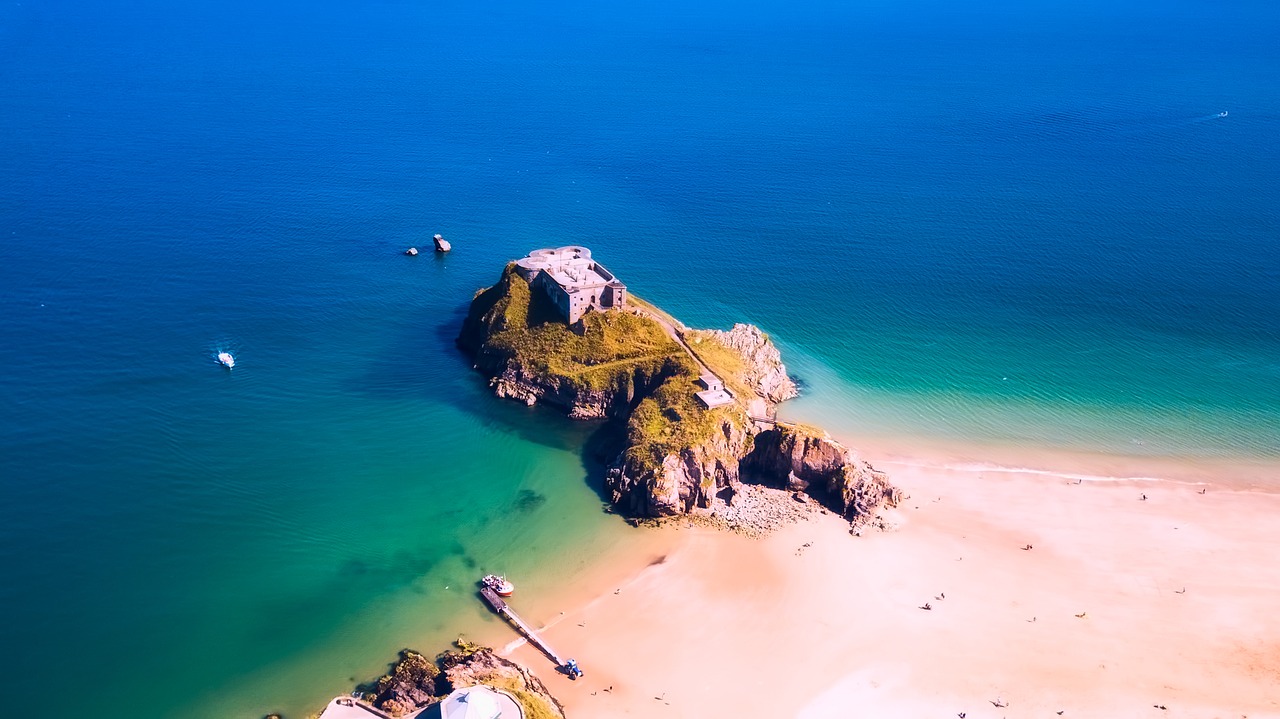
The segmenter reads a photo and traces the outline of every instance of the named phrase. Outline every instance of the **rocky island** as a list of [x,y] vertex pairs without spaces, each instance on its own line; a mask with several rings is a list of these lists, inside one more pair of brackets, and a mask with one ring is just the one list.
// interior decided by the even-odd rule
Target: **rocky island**
[[[603,482],[614,508],[630,516],[650,518],[684,515],[725,517],[741,504],[741,497],[760,486],[789,491],[800,500],[810,499],[847,518],[857,528],[876,521],[881,507],[896,505],[901,493],[883,475],[820,429],[775,420],[778,404],[797,395],[774,344],[758,328],[740,323],[728,332],[693,330],[627,293],[625,285],[591,258],[587,248],[574,246],[537,251],[503,269],[496,284],[476,293],[457,342],[488,378],[496,396],[555,407],[575,419],[604,420],[617,436]],[[759,525],[748,518],[743,526]]]

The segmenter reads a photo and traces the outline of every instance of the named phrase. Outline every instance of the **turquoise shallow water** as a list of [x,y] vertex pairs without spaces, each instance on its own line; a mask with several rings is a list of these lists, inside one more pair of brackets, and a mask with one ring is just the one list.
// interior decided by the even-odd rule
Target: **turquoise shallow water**
[[[566,4],[471,8],[398,2],[368,5],[27,3],[0,8],[0,413],[1,687],[19,712],[132,717],[136,700],[161,717],[304,715],[329,695],[377,672],[400,646],[435,647],[487,619],[461,587],[482,569],[508,570],[535,597],[629,536],[617,519],[604,514],[581,457],[590,428],[492,399],[451,343],[468,298],[508,261],[537,246],[583,242],[637,291],[696,327],[755,321],[775,336],[807,392],[789,411],[844,432],[1196,461],[1275,460],[1280,453],[1280,156],[1280,59],[1272,35],[1280,16],[1270,3],[1011,3],[964,9],[926,3],[663,5],[626,11]],[[73,702],[50,702],[34,678],[79,673],[92,666]],[[450,257],[399,255],[437,231],[456,242]],[[238,353],[230,374],[212,360],[221,348]]]

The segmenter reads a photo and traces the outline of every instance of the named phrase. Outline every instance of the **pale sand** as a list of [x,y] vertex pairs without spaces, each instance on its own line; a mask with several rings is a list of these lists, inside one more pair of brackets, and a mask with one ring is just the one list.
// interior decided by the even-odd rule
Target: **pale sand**
[[711,530],[672,528],[641,533],[634,546],[558,597],[513,602],[534,623],[551,622],[544,636],[561,652],[578,659],[587,677],[574,683],[554,673],[548,661],[525,645],[510,654],[544,678],[574,718],[645,717],[956,717],[1076,717],[1280,717],[1280,561],[1280,495],[1253,493],[1174,482],[1070,480],[1046,474],[929,468],[912,463],[879,463],[911,497],[895,515],[902,523],[896,531],[849,536],[846,523],[829,515],[758,541]]

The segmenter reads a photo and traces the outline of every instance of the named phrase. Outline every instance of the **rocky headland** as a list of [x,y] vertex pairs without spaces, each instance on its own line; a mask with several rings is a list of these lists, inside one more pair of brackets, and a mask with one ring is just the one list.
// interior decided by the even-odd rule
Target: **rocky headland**
[[[558,408],[572,418],[608,420],[621,440],[611,447],[603,487],[616,510],[636,518],[691,516],[724,520],[729,526],[767,529],[773,520],[749,515],[790,516],[794,511],[778,512],[748,486],[778,489],[776,502],[805,500],[846,517],[856,528],[879,523],[882,508],[897,504],[901,494],[884,475],[820,429],[775,421],[777,406],[797,393],[771,339],[756,327],[739,323],[731,331],[692,330],[633,297],[629,309],[587,313],[573,325],[565,324],[553,304],[508,265],[494,286],[477,292],[457,342],[488,378],[496,396]],[[721,379],[734,398],[729,404],[708,408],[697,400],[698,378],[709,372]]]
[[525,716],[531,719],[564,719],[563,709],[541,680],[524,667],[495,654],[492,649],[458,639],[455,649],[444,652],[432,660],[417,652],[406,649],[385,675],[362,687],[358,695],[370,705],[393,717],[401,716],[440,702],[454,690],[480,685],[498,689],[506,693],[521,706]]

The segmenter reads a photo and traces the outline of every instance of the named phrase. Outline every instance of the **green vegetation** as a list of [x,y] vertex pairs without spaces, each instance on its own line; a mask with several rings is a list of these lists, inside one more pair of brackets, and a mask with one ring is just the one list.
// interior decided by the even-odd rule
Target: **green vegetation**
[[801,437],[820,438],[818,439],[829,437],[829,434],[823,428],[812,425],[800,423],[789,422],[787,423],[779,423],[777,426],[780,431],[789,432]]
[[[735,406],[706,410],[695,398],[701,367],[667,333],[663,326],[649,317],[634,312],[588,312],[577,325],[567,326],[549,299],[536,291],[508,265],[495,285],[476,294],[458,344],[476,354],[479,366],[495,375],[510,369],[553,384],[583,391],[612,391],[634,408],[627,422],[628,448],[625,455],[631,466],[657,471],[665,457],[685,448],[704,444],[729,421],[745,424],[746,416]],[[711,341],[698,351],[702,361],[719,374],[739,397],[752,394],[742,381],[744,362],[731,350]],[[678,321],[632,295],[631,302],[679,327]]]
[[755,389],[746,382],[747,364],[740,353],[711,338],[709,331],[691,330],[683,333],[683,337],[690,348],[702,363],[718,376],[735,397],[748,398],[755,396]]
[[669,323],[674,327],[679,328],[685,326],[678,319],[644,299],[632,293],[628,296],[628,300],[629,305],[638,307],[651,314]]
[[485,682],[491,686],[505,691],[515,698],[524,710],[525,719],[560,719],[561,713],[550,706],[546,699],[529,691],[522,682],[513,677],[498,677],[494,676]]
[[550,300],[530,287],[509,265],[496,285],[476,295],[459,341],[463,347],[476,352],[490,369],[498,370],[514,366],[536,377],[557,378],[580,390],[621,390],[634,397],[636,380],[649,383],[672,370],[671,363],[686,356],[659,324],[645,317],[626,312],[589,312],[573,328],[565,323]]
[[700,369],[688,356],[683,355],[677,371],[637,405],[628,422],[628,446],[625,456],[631,466],[648,469],[657,473],[665,456],[678,453],[681,449],[705,444],[722,428],[724,421],[745,422],[745,417],[735,405],[708,410],[699,403],[693,394],[699,389],[695,382]]

